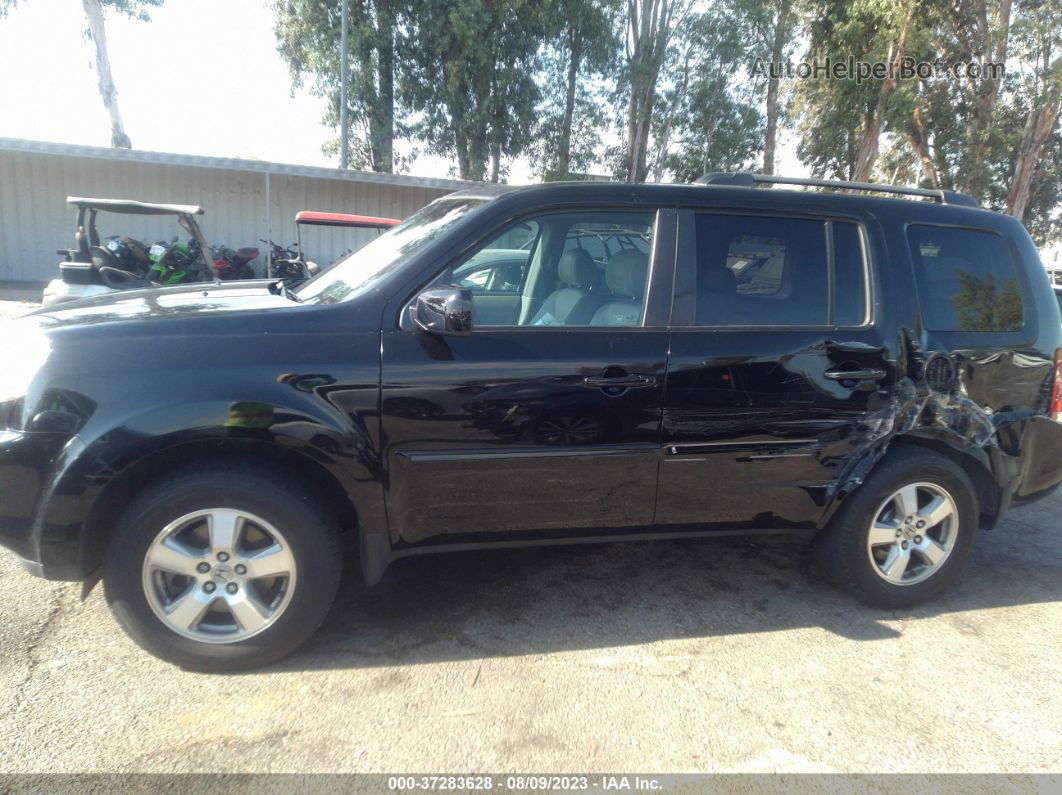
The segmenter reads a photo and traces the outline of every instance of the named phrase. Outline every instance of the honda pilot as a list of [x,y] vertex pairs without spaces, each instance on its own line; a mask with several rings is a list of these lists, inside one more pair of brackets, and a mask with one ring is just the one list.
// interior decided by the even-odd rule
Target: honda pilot
[[1062,320],[1035,245],[1019,222],[948,191],[726,174],[691,185],[555,184],[523,188],[477,187],[439,199],[294,291],[278,281],[215,283],[119,292],[43,309],[11,322],[4,334],[0,396],[0,540],[38,577],[103,584],[107,601],[126,632],[147,651],[190,670],[230,670],[264,664],[294,650],[322,623],[349,557],[370,586],[400,557],[474,549],[741,534],[798,534],[811,539],[823,570],[840,587],[874,608],[904,609],[935,596],[961,573],[980,528],[990,532],[1011,505],[1045,496],[1062,481]]

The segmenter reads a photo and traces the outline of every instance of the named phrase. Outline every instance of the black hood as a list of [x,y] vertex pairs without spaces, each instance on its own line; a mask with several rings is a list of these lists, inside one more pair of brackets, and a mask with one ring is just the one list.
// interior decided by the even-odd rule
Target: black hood
[[224,283],[203,283],[163,288],[119,291],[49,306],[32,313],[43,326],[51,328],[133,320],[180,318],[236,312],[258,311],[297,306],[296,302],[281,295],[270,287],[275,282],[264,280]]

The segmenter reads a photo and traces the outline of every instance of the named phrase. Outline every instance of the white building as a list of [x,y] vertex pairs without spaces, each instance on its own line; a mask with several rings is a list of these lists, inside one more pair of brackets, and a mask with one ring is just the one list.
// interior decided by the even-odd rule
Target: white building
[[[263,251],[255,265],[260,273],[267,253],[261,238],[288,245],[295,239],[294,214],[305,209],[404,218],[436,198],[471,184],[457,180],[374,173],[246,160],[49,143],[0,137],[0,282],[44,283],[58,274],[56,250],[74,246],[75,209],[66,203],[66,196],[131,199],[148,202],[201,205],[207,212],[198,219],[208,241],[213,245],[258,246]],[[172,217],[99,214],[97,223],[101,236],[120,234],[151,242],[183,234]],[[312,227],[304,235],[305,253],[310,259],[325,263],[376,236],[376,231]]]

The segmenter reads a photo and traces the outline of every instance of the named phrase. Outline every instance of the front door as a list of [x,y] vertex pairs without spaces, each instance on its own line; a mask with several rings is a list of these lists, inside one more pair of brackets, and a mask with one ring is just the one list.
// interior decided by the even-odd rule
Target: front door
[[[546,534],[570,528],[593,530],[649,526],[654,510],[667,347],[666,314],[673,274],[674,214],[652,210],[581,209],[530,217],[490,234],[472,254],[442,266],[434,285],[458,283],[474,292],[473,332],[467,336],[428,335],[413,328],[405,308],[394,328],[383,332],[381,416],[383,447],[388,472],[386,499],[393,544],[406,544],[430,539],[474,540],[520,532]],[[626,244],[590,250],[586,237],[618,237]],[[512,314],[508,321],[498,322],[502,305]]]
[[887,392],[895,377],[880,330],[871,319],[867,231],[858,219],[828,219],[683,211],[680,215],[679,251],[656,521],[657,525],[699,524],[751,529],[812,527],[823,513],[829,488],[868,431],[862,424],[887,403]]

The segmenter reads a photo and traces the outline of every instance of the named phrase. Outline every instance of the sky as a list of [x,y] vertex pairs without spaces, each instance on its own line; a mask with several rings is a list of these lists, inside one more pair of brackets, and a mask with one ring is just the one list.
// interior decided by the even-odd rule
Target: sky
[[[338,134],[320,124],[325,104],[306,89],[293,90],[289,70],[277,51],[268,0],[170,0],[151,12],[151,23],[133,21],[111,12],[106,20],[112,70],[126,131],[137,149],[212,156],[250,158],[305,165],[338,166],[337,161],[322,154],[321,145]],[[19,0],[19,4],[0,24],[0,48],[6,65],[0,72],[0,136],[99,146],[110,145],[110,121],[101,101],[93,67],[93,47],[83,36],[86,24],[79,0]],[[408,171],[419,176],[451,176],[452,164],[440,157],[420,156]],[[793,141],[782,137],[779,173],[804,174],[793,154]],[[527,161],[519,160],[510,165],[509,182],[517,183],[534,181]]]

